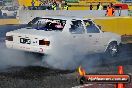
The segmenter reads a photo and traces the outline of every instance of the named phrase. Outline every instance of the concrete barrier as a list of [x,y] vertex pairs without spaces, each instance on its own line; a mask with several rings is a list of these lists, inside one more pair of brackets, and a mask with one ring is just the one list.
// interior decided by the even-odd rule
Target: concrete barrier
[[15,19],[0,19],[0,25],[5,25],[12,24],[16,25],[14,24],[19,24],[19,20]]
[[[69,10],[58,10],[54,11],[50,10],[19,10],[17,17],[17,19],[21,20],[20,21],[20,24],[25,24],[32,20],[33,18],[38,17],[44,17],[46,15],[52,15],[50,16],[55,15],[71,16],[82,17],[87,17],[85,16],[90,17],[104,17],[106,13],[106,10],[73,10],[75,11],[71,10],[73,11]],[[121,16],[128,16],[128,10],[122,10],[121,12]],[[118,10],[116,10],[115,15],[115,16],[119,16]]]

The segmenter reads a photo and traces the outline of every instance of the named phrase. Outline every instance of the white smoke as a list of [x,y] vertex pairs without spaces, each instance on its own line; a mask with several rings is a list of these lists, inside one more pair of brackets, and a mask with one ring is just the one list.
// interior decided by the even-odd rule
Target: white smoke
[[90,68],[91,70],[91,68],[94,64],[96,65],[95,61],[98,60],[99,57],[95,56],[89,57],[90,52],[86,51],[89,49],[91,50],[91,47],[90,47],[88,42],[87,42],[85,37],[82,37],[78,34],[71,34],[57,33],[59,34],[55,35],[54,36],[49,38],[49,39],[51,42],[51,49],[47,52],[48,56],[43,58],[43,63],[47,63],[50,66],[54,68],[65,69],[71,69],[69,70],[76,69],[79,65],[83,65],[81,66],[88,68],[86,69]]
[[31,55],[21,51],[17,50],[9,49],[5,47],[7,46],[3,46],[6,44],[3,42],[1,43],[0,44],[0,69],[3,69],[14,66],[27,66],[31,65],[36,62],[38,61],[35,57]]

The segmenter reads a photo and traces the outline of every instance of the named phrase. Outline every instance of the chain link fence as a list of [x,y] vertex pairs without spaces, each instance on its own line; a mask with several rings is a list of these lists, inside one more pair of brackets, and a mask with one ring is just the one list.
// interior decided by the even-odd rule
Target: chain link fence
[[128,10],[128,16],[132,16],[132,10]]

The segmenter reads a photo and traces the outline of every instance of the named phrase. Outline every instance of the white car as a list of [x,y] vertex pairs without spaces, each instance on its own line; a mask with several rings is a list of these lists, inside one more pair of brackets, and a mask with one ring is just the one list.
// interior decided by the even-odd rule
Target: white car
[[30,27],[22,28],[17,30],[11,31],[6,33],[6,45],[8,48],[17,49],[19,50],[33,52],[45,54],[50,54],[51,51],[56,48],[64,46],[65,47],[69,46],[73,49],[71,50],[77,50],[81,53],[86,53],[90,54],[97,53],[102,53],[106,52],[110,55],[112,56],[116,56],[118,52],[118,47],[121,42],[121,37],[120,35],[109,32],[105,32],[101,31],[101,27],[95,24],[91,19],[78,18],[72,17],[68,17],[57,16],[53,17],[44,17],[42,18],[38,17],[34,18],[31,22],[29,22]]
[[17,7],[8,6],[4,6],[1,8],[2,16],[6,17],[9,16],[16,16],[17,14]]

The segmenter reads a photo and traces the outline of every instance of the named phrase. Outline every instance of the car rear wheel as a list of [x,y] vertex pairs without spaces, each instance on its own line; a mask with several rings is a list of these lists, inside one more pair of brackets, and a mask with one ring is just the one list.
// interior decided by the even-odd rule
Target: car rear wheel
[[108,46],[108,47],[106,51],[106,55],[110,57],[116,57],[118,55],[119,51],[118,46],[116,42],[111,42]]

